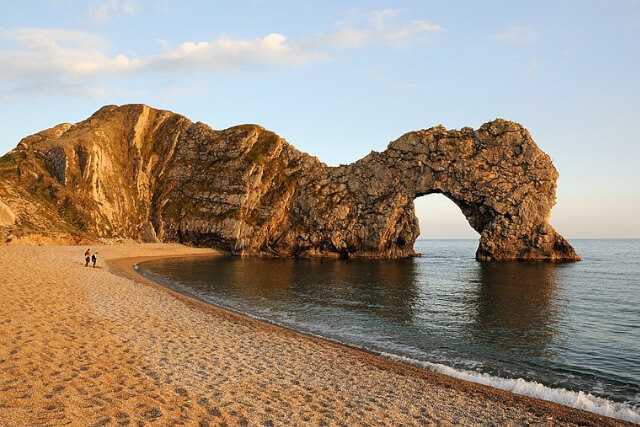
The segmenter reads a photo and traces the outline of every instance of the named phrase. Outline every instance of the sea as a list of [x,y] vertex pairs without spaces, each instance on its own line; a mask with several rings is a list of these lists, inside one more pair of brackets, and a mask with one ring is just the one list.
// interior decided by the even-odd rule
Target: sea
[[418,240],[413,247],[422,257],[399,260],[373,260],[289,259],[225,257],[206,257],[154,260],[141,263],[136,267],[145,276],[178,292],[250,317],[381,355],[388,358],[467,380],[633,422],[640,423],[640,239],[592,240],[570,240],[583,261],[575,263],[518,262],[479,263],[474,258],[478,240]]

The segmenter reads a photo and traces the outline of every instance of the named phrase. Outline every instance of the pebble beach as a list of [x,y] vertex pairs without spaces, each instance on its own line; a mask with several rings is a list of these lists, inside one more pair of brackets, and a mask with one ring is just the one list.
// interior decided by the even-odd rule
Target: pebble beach
[[98,268],[84,267],[84,246],[0,246],[0,425],[309,425],[627,425],[622,421],[448,377],[244,317],[172,292],[138,275],[133,266],[144,258],[213,255],[216,251],[173,244],[122,244],[91,247],[98,255]]

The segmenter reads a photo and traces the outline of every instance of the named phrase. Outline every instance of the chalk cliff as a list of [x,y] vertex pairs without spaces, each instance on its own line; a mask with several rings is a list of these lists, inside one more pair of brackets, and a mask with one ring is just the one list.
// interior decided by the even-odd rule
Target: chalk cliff
[[239,255],[312,256],[399,258],[414,255],[413,244],[419,233],[413,200],[424,194],[442,193],[458,205],[471,225],[481,236],[476,258],[482,261],[505,260],[538,260],[571,261],[580,259],[571,246],[547,223],[555,200],[557,172],[548,156],[539,149],[522,125],[499,119],[474,129],[447,130],[441,126],[408,133],[393,141],[384,152],[373,152],[355,163],[331,168],[310,155],[301,152],[274,133],[256,125],[242,125],[219,131],[177,114],[140,105],[105,106],[85,121],[75,124],[62,124],[23,139],[13,151],[0,159],[0,236],[5,240],[31,235],[70,236],[98,239],[126,238],[147,241],[173,241],[225,249]]

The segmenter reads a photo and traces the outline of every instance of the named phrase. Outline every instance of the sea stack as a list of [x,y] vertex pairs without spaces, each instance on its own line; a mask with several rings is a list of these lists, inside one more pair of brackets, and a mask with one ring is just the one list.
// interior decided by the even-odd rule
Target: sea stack
[[142,105],[105,106],[85,121],[74,124],[63,124],[25,138],[12,151],[0,159],[0,195],[3,218],[0,224],[0,237],[45,235],[51,238],[122,239],[175,242],[220,248],[239,255],[399,258],[415,255],[413,245],[420,232],[414,209],[414,198],[438,192],[455,202],[480,237],[476,258],[480,261],[526,260],[575,261],[580,259],[568,242],[547,223],[555,200],[557,172],[549,156],[539,149],[525,127],[499,118],[476,129],[448,130],[441,126],[408,133],[393,141],[384,152],[373,152],[353,164],[331,167],[300,151],[274,133],[256,125],[243,125],[217,131],[200,122],[194,123],[184,116]]

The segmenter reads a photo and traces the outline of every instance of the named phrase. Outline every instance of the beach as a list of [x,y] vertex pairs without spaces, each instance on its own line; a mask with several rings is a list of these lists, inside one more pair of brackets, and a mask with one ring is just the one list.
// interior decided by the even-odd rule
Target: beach
[[451,424],[474,425],[627,425],[622,421],[448,377],[264,323],[174,293],[138,275],[133,268],[136,262],[154,257],[215,255],[216,251],[173,244],[121,244],[92,247],[98,254],[98,268],[84,267],[84,246],[0,246],[0,426],[45,424],[92,425],[306,425],[447,425]]

